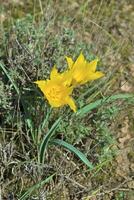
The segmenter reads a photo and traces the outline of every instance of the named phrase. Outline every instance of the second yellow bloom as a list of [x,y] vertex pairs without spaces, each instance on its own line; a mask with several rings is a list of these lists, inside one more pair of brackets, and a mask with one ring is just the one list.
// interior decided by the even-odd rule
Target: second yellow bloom
[[67,63],[68,63],[69,71],[71,72],[72,78],[72,84],[73,86],[77,86],[83,84],[87,83],[86,82],[94,80],[100,78],[105,75],[102,72],[98,71],[96,71],[96,70],[98,59],[96,59],[90,62],[88,62],[85,58],[82,53],[78,56],[78,57],[75,62],[70,57],[66,57]]

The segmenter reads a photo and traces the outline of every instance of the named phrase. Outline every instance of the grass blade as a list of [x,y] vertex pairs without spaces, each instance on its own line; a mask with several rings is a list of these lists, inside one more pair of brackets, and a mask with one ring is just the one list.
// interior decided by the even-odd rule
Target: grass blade
[[28,189],[20,198],[19,200],[25,200],[34,190],[38,189],[43,186],[43,185],[47,183],[51,180],[52,180],[52,179],[55,174],[54,172],[54,174],[45,179],[46,180],[41,181]]
[[58,126],[61,120],[61,116],[60,118],[58,118],[52,126],[51,128],[45,136],[42,141],[40,147],[39,157],[40,163],[44,163],[44,157],[48,143],[49,142],[51,138]]
[[86,157],[82,152],[77,149],[72,145],[62,140],[58,139],[55,139],[51,141],[51,144],[59,145],[62,146],[72,152],[76,155],[77,155],[79,159],[91,169],[93,169],[93,165],[92,164]]
[[0,62],[0,66],[8,78],[12,84],[18,95],[20,95],[20,93],[19,89],[12,78],[11,77],[5,67],[3,63]]
[[46,115],[45,115],[43,120],[39,126],[38,128],[37,139],[37,144],[40,144],[40,140],[41,138],[42,132],[46,125],[49,120],[50,114],[51,114],[52,108],[48,108]]
[[44,119],[41,126],[41,130],[44,129],[45,126],[50,116],[52,109],[51,107],[48,112],[47,113],[47,114]]
[[86,114],[90,112],[92,110],[98,107],[99,106],[103,105],[104,104],[109,103],[115,100],[121,99],[125,100],[130,98],[134,98],[134,95],[132,94],[116,94],[118,95],[109,96],[111,97],[106,97],[102,99],[100,99],[96,101],[85,106],[77,111],[76,115],[80,117],[82,117]]

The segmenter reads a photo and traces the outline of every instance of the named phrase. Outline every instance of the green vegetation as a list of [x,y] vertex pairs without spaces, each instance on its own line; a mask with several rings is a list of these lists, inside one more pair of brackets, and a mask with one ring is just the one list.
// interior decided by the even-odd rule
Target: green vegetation
[[[125,91],[121,89],[121,86],[128,82],[132,87],[133,83],[133,76],[131,71],[132,61],[132,26],[133,22],[132,1],[120,2],[114,0],[108,1],[55,1],[23,1],[7,1],[0,4],[0,146],[1,184],[2,198],[31,199],[65,200],[72,199],[92,200],[101,197],[105,200],[113,198],[117,200],[130,199],[133,194],[132,188],[125,185],[123,176],[118,179],[119,175],[117,174],[116,169],[119,164],[116,159],[120,152],[120,147],[118,144],[118,134],[125,118],[127,116],[130,122],[129,132],[133,130],[133,109],[134,101],[133,88]],[[33,82],[37,80],[48,78],[53,65],[56,64],[59,71],[63,72],[67,65],[64,59],[66,55],[71,56],[75,59],[82,50],[86,58],[90,61],[99,56],[99,63],[98,68],[105,73],[105,77],[99,80],[93,81],[76,89],[74,94],[78,108],[77,112],[73,113],[68,106],[58,109],[52,109],[40,91]],[[131,163],[133,159],[133,149],[130,148],[127,153]],[[126,179],[131,180],[131,172]]]

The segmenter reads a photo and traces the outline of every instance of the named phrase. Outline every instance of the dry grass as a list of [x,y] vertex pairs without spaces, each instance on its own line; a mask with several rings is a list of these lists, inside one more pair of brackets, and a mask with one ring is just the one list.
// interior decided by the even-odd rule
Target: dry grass
[[[53,180],[34,191],[27,199],[74,200],[111,200],[109,199],[122,200],[133,199],[133,179],[132,175],[134,171],[133,163],[134,159],[133,150],[133,131],[134,114],[132,110],[133,104],[133,100],[115,102],[106,106],[102,106],[90,113],[82,119],[75,118],[66,107],[59,111],[54,111],[43,133],[44,135],[56,118],[66,112],[66,116],[57,131],[57,137],[62,138],[73,144],[86,154],[89,160],[93,162],[95,167],[91,173],[75,156],[61,148],[52,146],[47,151],[45,165],[39,166],[37,159],[37,146],[32,142],[29,128],[26,124],[26,120],[22,100],[34,122],[34,129],[36,132],[47,110],[47,104],[44,105],[44,99],[38,98],[40,94],[34,86],[32,82],[39,78],[44,78],[48,77],[50,70],[55,62],[59,66],[59,70],[63,70],[62,65],[66,66],[64,59],[64,55],[70,55],[75,58],[79,53],[81,49],[90,61],[96,56],[100,58],[99,66],[106,74],[104,81],[98,81],[87,85],[76,92],[75,96],[79,99],[78,104],[79,107],[103,97],[122,92],[125,93],[130,93],[134,91],[133,72],[133,46],[134,40],[133,35],[133,25],[134,21],[133,2],[128,0],[119,2],[114,0],[106,1],[91,0],[91,1],[52,1],[47,2],[42,0],[30,1],[7,1],[1,2],[0,9],[0,60],[5,64],[10,76],[18,86],[20,91],[19,98],[13,86],[5,74],[1,70],[0,83],[0,101],[1,105],[0,118],[0,137],[1,191],[0,197],[7,199],[19,199],[22,194],[30,187],[45,179],[49,176],[55,174]],[[82,93],[86,92],[90,89],[88,94],[78,97]]]

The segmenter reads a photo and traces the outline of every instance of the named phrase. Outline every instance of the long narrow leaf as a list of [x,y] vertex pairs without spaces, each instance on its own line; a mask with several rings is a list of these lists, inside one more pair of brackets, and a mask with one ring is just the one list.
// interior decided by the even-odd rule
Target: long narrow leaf
[[42,181],[41,181],[28,189],[20,198],[19,200],[24,200],[35,190],[41,187],[45,184],[49,182],[51,179],[52,181],[52,179],[55,174],[54,174],[50,176],[49,177]]
[[79,159],[91,169],[93,169],[93,165],[92,164],[82,152],[77,149],[72,145],[62,140],[58,139],[55,139],[51,141],[51,144],[59,145],[62,146],[72,152],[76,155],[77,155]]
[[19,89],[12,78],[11,77],[5,67],[3,63],[0,62],[0,66],[8,78],[12,84],[18,95],[20,95]]
[[51,107],[48,112],[47,113],[47,114],[44,119],[41,125],[41,129],[45,129],[44,128],[50,116],[52,109]]
[[118,95],[109,96],[111,97],[106,97],[102,99],[100,99],[92,103],[89,103],[91,104],[85,106],[77,111],[77,115],[81,117],[82,117],[86,114],[90,112],[92,110],[98,107],[99,106],[104,104],[107,103],[111,102],[115,100],[121,99],[126,100],[124,99],[134,98],[134,95],[132,94],[116,94]]
[[50,114],[51,114],[52,108],[48,108],[47,113],[46,112],[44,118],[38,128],[37,141],[38,145],[40,142],[40,140],[43,130],[44,129],[46,125],[49,120]]
[[50,140],[52,136],[56,130],[61,120],[61,116],[59,119],[58,117],[58,121],[57,119],[54,124],[53,124],[51,128],[48,132],[44,137],[41,143],[40,148],[39,157],[40,155],[39,161],[40,159],[40,163],[44,163],[44,157],[48,143]]

